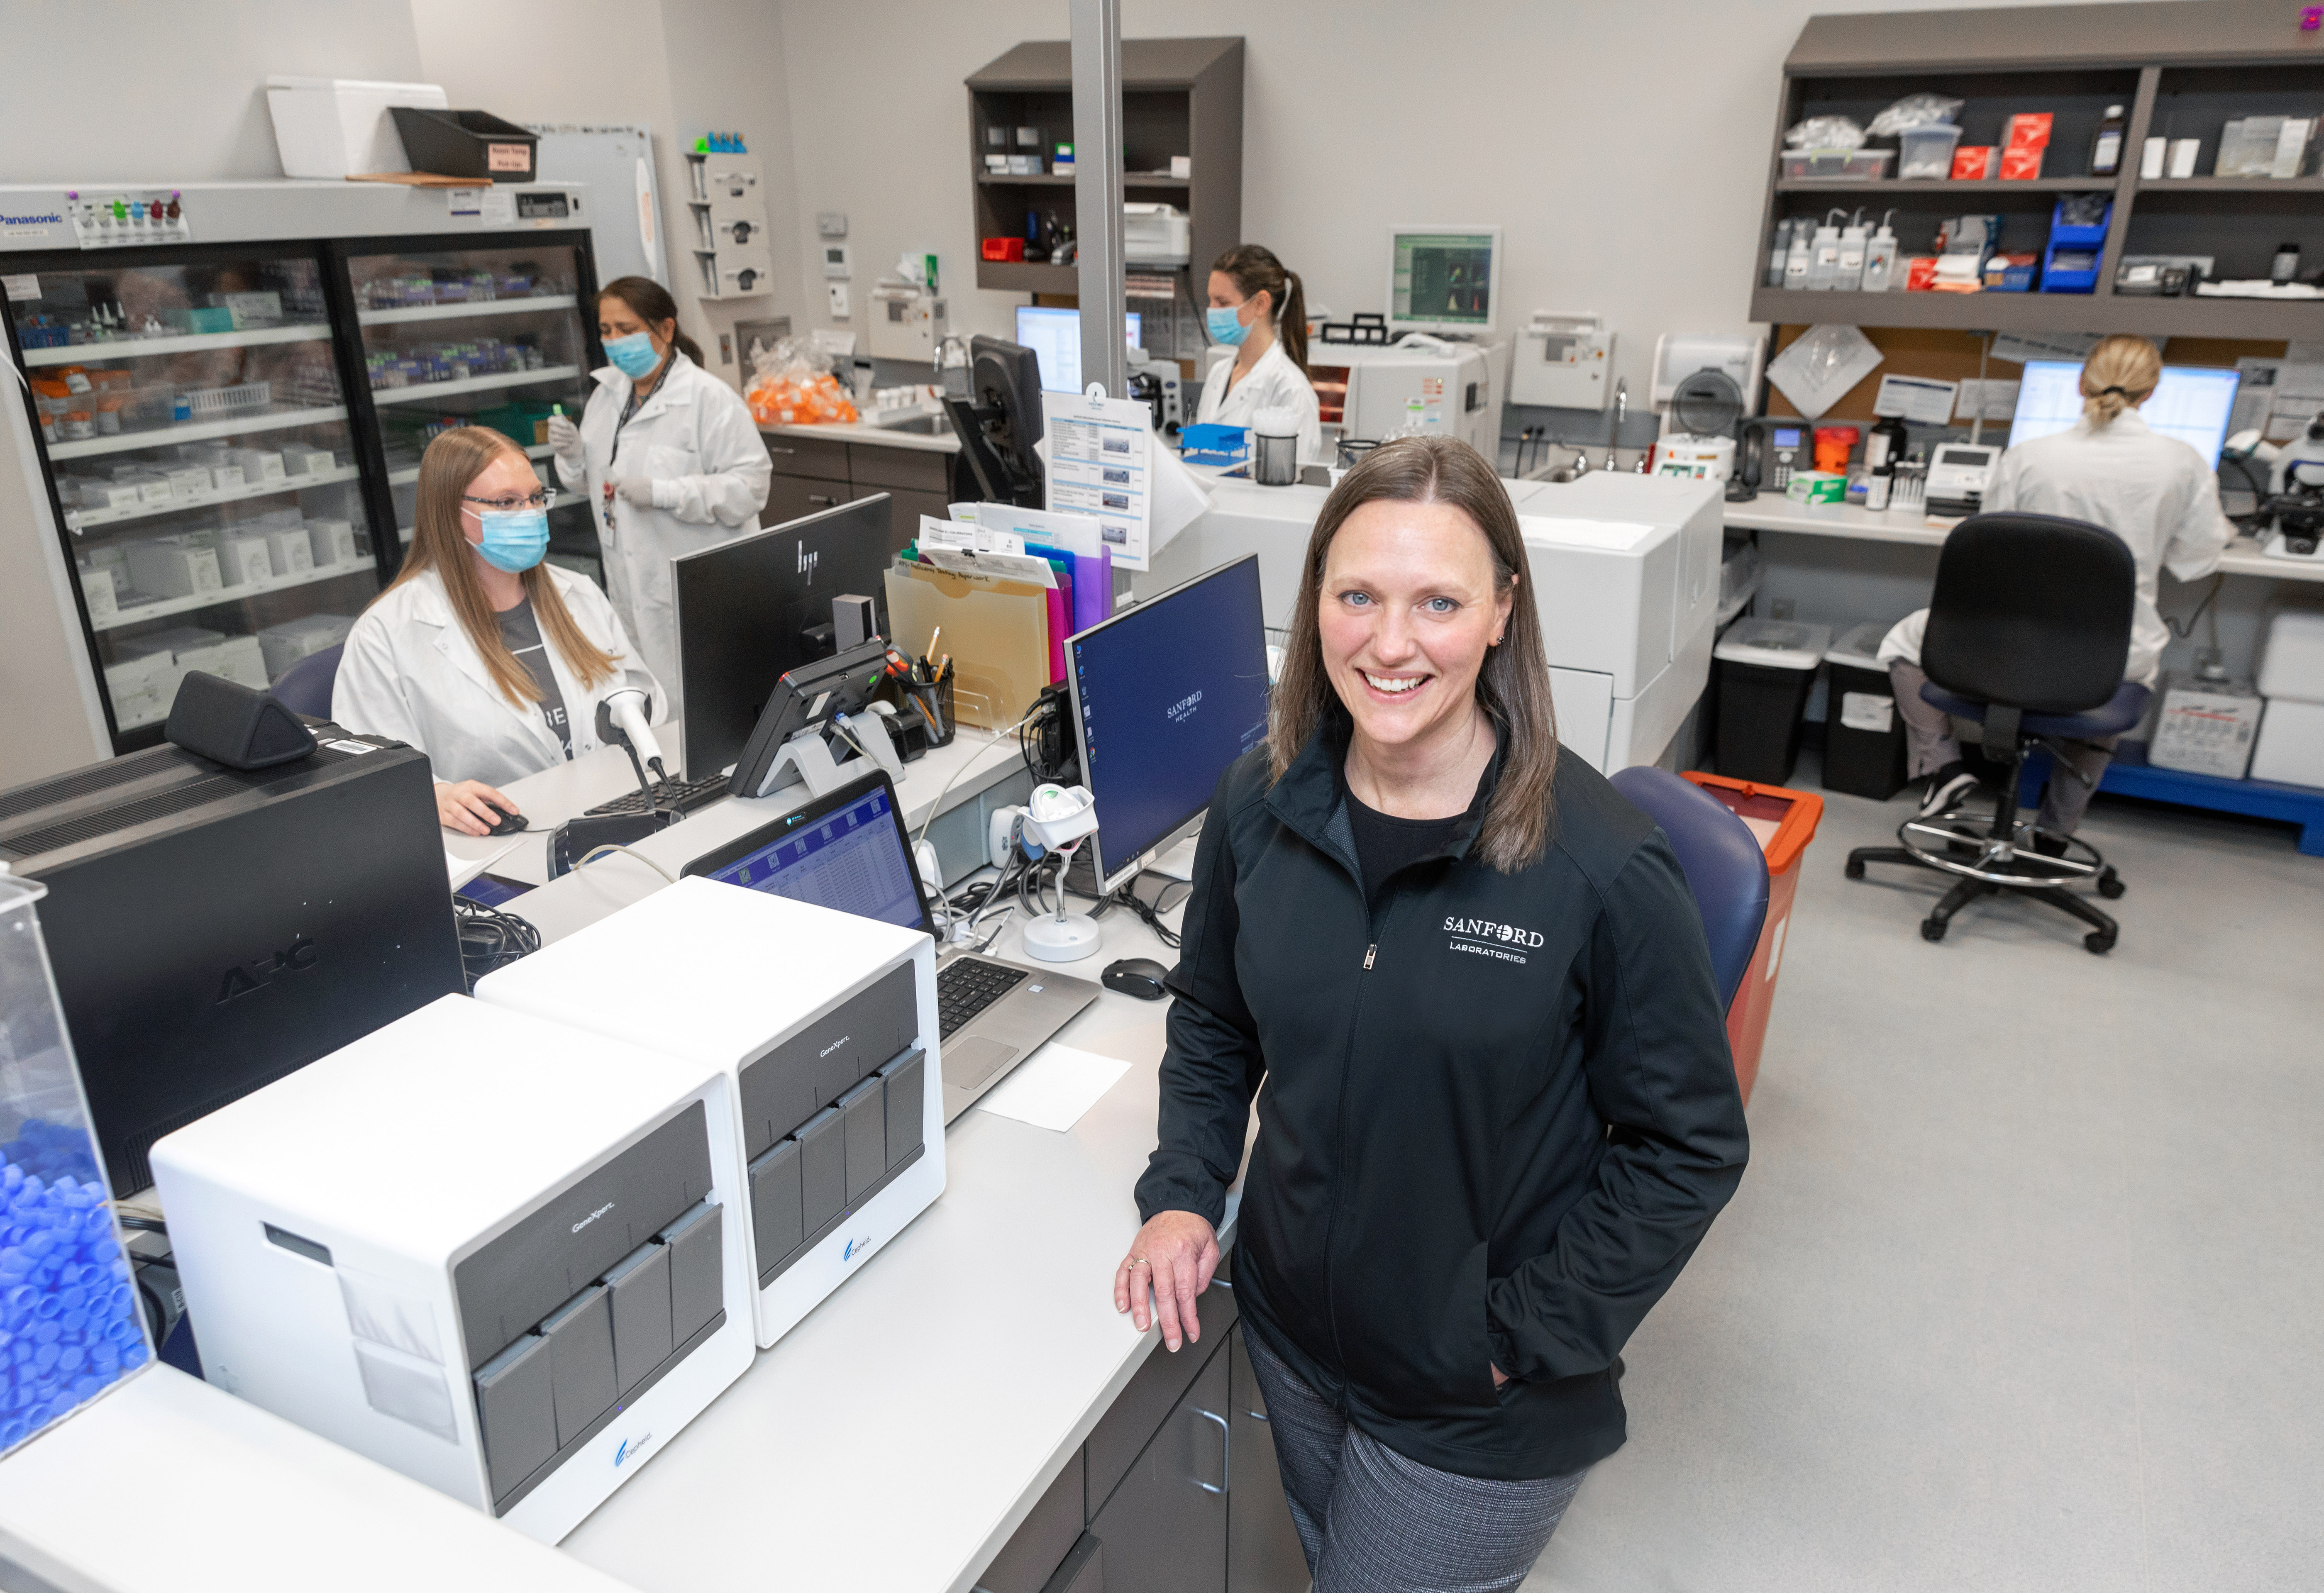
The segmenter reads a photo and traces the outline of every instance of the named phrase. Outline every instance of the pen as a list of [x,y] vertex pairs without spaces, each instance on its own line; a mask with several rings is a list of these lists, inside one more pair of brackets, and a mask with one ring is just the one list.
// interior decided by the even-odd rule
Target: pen
[[941,626],[939,623],[932,632],[930,642],[923,657],[932,660],[937,657],[936,645],[941,634]]

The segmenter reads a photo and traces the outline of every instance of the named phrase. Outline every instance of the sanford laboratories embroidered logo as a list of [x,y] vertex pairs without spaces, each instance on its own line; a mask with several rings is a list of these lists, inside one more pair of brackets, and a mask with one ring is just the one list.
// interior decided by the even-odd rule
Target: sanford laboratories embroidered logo
[[1508,924],[1473,918],[1446,916],[1443,926],[1450,936],[1448,949],[1463,953],[1486,956],[1523,965],[1529,962],[1524,952],[1543,946],[1545,938],[1540,933]]

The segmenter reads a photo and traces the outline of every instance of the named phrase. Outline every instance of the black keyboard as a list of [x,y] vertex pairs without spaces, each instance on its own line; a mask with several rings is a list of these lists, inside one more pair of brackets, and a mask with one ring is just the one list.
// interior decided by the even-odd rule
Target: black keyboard
[[940,969],[937,975],[940,1038],[948,1039],[963,1026],[989,1007],[1026,978],[1029,970],[973,958],[960,958]]
[[641,815],[656,809],[687,815],[726,795],[729,777],[722,773],[694,780],[673,780],[656,786],[650,794],[641,788],[586,810],[585,816]]

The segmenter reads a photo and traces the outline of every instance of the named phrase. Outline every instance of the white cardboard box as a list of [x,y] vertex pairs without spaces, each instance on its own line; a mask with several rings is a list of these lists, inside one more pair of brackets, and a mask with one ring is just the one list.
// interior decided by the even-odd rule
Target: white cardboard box
[[221,576],[226,586],[242,586],[262,584],[272,580],[275,573],[267,539],[261,536],[226,536],[220,539],[217,549]]
[[127,551],[132,584],[138,591],[157,596],[184,597],[218,590],[225,585],[217,550],[171,541],[130,543]]
[[265,690],[270,684],[257,638],[246,635],[226,638],[204,647],[180,649],[175,658],[180,677],[187,672],[198,670],[226,678],[256,690]]
[[346,520],[323,518],[305,520],[305,527],[309,536],[313,567],[321,569],[352,563],[360,556],[352,526]]
[[231,451],[229,459],[241,466],[244,482],[254,484],[285,479],[285,468],[281,454],[272,449],[238,448]]
[[124,729],[165,717],[180,676],[169,651],[146,656],[128,658],[104,669],[106,689],[114,705],[116,721]]
[[2264,705],[2257,693],[2246,683],[2225,681],[2207,682],[2175,674],[2164,677],[2158,712],[2149,747],[2149,761],[2155,767],[2227,778],[2244,778]]
[[2261,695],[2272,700],[2288,698],[2312,703],[2324,702],[2324,612],[2291,608],[2275,613],[2269,622],[2264,655],[2255,683]]
[[92,623],[101,624],[115,617],[118,612],[115,576],[113,568],[103,566],[80,569],[78,573],[83,588],[88,613]]
[[263,534],[267,546],[274,572],[281,576],[310,571],[314,566],[311,539],[306,529],[301,526],[294,529],[269,527]]
[[269,677],[278,679],[291,665],[314,653],[344,643],[353,626],[352,617],[329,614],[311,614],[261,629],[256,634]]
[[447,109],[447,92],[438,85],[271,75],[267,79],[267,100],[285,177],[337,179],[361,174],[406,171],[411,169],[388,107],[398,106]]
[[2269,699],[2249,769],[2250,778],[2324,787],[2324,704],[2289,698]]

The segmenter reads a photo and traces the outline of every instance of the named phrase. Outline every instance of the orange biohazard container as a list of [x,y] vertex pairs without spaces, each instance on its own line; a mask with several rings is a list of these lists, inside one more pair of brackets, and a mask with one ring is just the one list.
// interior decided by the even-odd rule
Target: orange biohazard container
[[1765,854],[1769,878],[1769,898],[1766,919],[1753,958],[1729,1006],[1727,1027],[1741,1095],[1747,1105],[1755,1082],[1803,856],[1819,825],[1823,802],[1818,794],[1687,770],[1683,775],[1735,812],[1758,840]]

